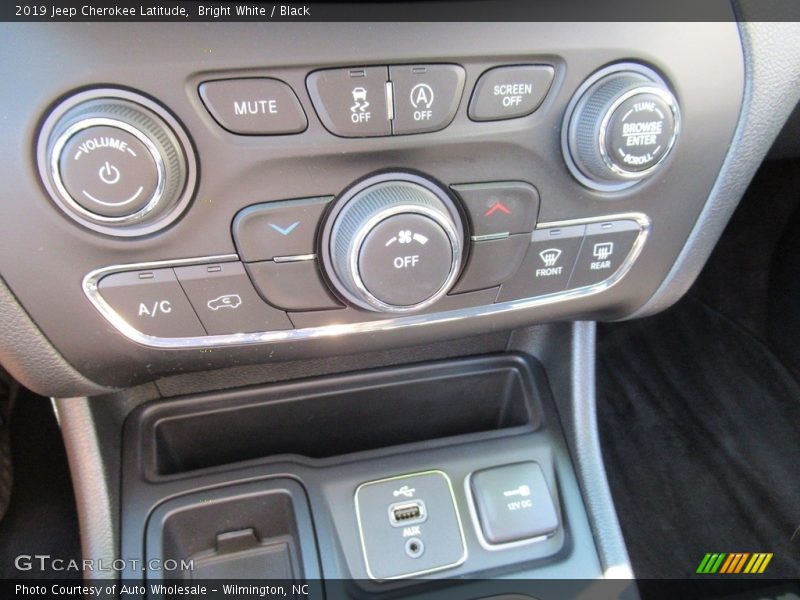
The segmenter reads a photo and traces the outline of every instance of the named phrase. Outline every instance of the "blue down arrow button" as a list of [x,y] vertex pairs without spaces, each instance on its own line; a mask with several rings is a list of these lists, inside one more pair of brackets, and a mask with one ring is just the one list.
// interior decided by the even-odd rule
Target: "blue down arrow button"
[[272,228],[283,236],[287,236],[295,230],[300,223],[299,221],[296,221],[290,225],[286,227],[282,227],[274,223],[269,224]]
[[316,253],[316,236],[321,218],[332,196],[260,203],[246,208],[239,212],[233,221],[233,235],[238,253],[244,262],[271,260],[277,257],[304,256]]

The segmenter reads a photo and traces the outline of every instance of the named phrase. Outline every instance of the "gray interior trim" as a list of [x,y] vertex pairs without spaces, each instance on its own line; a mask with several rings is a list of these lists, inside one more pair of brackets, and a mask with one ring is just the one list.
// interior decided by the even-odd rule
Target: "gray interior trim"
[[162,397],[167,398],[176,396],[276,382],[329,374],[390,366],[396,366],[418,362],[504,351],[508,343],[510,332],[500,331],[487,334],[387,350],[353,354],[333,355],[329,357],[241,366],[176,375],[158,380],[155,384]]
[[[108,564],[115,560],[118,543],[115,524],[118,520],[117,503],[111,499],[117,500],[117,494],[111,495],[108,474],[96,428],[96,423],[89,405],[89,399],[84,397],[53,399],[65,444],[75,494],[78,513],[83,557]],[[108,570],[90,570],[83,573],[86,579],[116,579],[116,572]],[[119,460],[113,455],[112,460]]]
[[596,323],[580,322],[551,325],[546,328],[530,328],[516,331],[512,334],[510,349],[526,352],[539,358],[545,366],[573,460],[574,467],[583,496],[604,574],[607,578],[622,579],[633,578],[633,572],[606,475],[601,449],[596,415],[595,366]]
[[74,369],[50,343],[19,303],[2,279],[0,279],[0,364],[14,376],[25,387],[44,396],[62,396],[79,394],[92,395],[110,392],[109,388],[94,383]]
[[[758,22],[739,22],[745,62],[745,89],[741,115],[731,147],[712,191],[686,243],[672,268],[656,292],[646,303],[626,318],[636,318],[656,313],[676,302],[690,288],[706,262],[746,189],[800,98],[800,23]],[[748,2],[737,2],[740,13],[746,18],[749,11]]]

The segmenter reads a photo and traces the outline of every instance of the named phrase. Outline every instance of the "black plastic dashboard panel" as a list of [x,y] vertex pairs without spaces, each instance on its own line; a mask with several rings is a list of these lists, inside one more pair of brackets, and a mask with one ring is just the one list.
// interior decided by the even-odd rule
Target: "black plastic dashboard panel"
[[[434,471],[445,473],[450,482],[467,549],[464,562],[430,576],[435,579],[457,579],[469,574],[513,572],[525,579],[581,577],[588,580],[602,575],[578,485],[543,369],[536,360],[517,354],[503,354],[344,374],[216,394],[190,396],[167,403],[153,403],[139,407],[126,421],[123,444],[121,555],[132,560],[163,556],[161,527],[175,499],[192,493],[196,498],[235,499],[243,482],[259,490],[277,478],[290,477],[305,490],[314,525],[302,534],[302,554],[318,554],[324,579],[355,579],[358,586],[371,592],[418,593],[420,581],[375,583],[370,581],[359,538],[355,494],[361,484],[397,476]],[[490,547],[479,535],[480,521],[470,500],[469,474],[483,469],[535,460],[541,467],[558,514],[559,526],[550,536]],[[301,434],[316,423],[335,425],[318,429],[319,440]],[[207,449],[196,443],[197,436],[210,432]],[[537,582],[525,581],[523,585],[531,594]],[[421,408],[429,417],[427,422],[416,417]],[[142,573],[129,572],[125,577],[140,578]],[[254,527],[253,523],[241,522],[236,527]],[[434,538],[442,532],[428,531]],[[262,438],[252,433],[264,430]]]
[[[741,43],[736,23],[524,24],[373,24],[368,26],[339,24],[233,24],[215,29],[202,24],[171,25],[63,24],[5,26],[13,60],[4,61],[0,73],[16,92],[3,114],[3,136],[17,141],[2,148],[0,172],[6,181],[0,226],[0,270],[7,285],[60,353],[84,375],[103,385],[126,386],[185,371],[405,345],[558,319],[624,317],[643,305],[659,287],[680,252],[712,188],[734,132],[741,107],[744,78]],[[625,277],[598,293],[496,313],[444,316],[434,325],[422,317],[393,329],[338,330],[335,335],[273,344],[178,350],[152,349],[130,340],[109,324],[87,298],[81,284],[89,273],[115,265],[147,264],[236,253],[230,230],[234,214],[248,205],[291,198],[335,196],[358,179],[388,169],[419,172],[446,184],[479,181],[527,181],[535,186],[541,197],[539,224],[635,213],[645,215],[651,224],[646,246]],[[53,103],[73,92],[95,87],[132,89],[152,98],[173,113],[192,139],[199,166],[199,184],[193,201],[180,220],[156,235],[119,240],[82,229],[57,211],[41,185],[32,155],[40,125]],[[617,194],[591,192],[571,178],[561,155],[559,132],[565,106],[584,80],[604,65],[627,61],[640,62],[653,68],[670,84],[681,105],[682,134],[665,168],[656,177]],[[363,65],[367,55],[375,65],[448,63],[465,67],[465,90],[453,121],[441,131],[404,136],[344,139],[331,135],[320,122],[306,88],[306,75],[316,69]],[[307,130],[294,136],[239,136],[223,130],[207,112],[197,91],[200,82],[234,77],[268,77],[290,84],[309,119]],[[551,64],[556,74],[546,99],[534,113],[517,119],[475,122],[468,118],[468,95],[487,68],[516,64]],[[24,57],[27,68],[24,80],[13,68]],[[357,32],[359,45],[350,44]]]

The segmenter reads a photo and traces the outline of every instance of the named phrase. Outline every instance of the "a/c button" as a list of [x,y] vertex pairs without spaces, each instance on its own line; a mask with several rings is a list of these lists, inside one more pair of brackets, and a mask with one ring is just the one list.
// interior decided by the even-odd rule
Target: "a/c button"
[[142,271],[135,271],[112,274],[105,277],[99,282],[99,291],[104,300],[131,326],[142,333],[153,336],[169,338],[204,336],[206,332],[197,317],[177,280],[176,276],[171,268]]

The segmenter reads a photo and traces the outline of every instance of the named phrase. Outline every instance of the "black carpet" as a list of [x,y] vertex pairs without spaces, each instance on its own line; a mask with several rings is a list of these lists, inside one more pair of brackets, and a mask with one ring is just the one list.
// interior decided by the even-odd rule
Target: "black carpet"
[[18,570],[15,566],[17,557],[23,555],[46,555],[66,561],[81,559],[77,516],[68,465],[60,432],[49,400],[22,389],[15,403],[11,419],[11,447],[14,475],[14,480],[8,512],[0,522],[0,578],[39,578],[43,577],[80,578],[81,572],[57,572],[46,569]]
[[647,319],[600,326],[598,349],[598,411],[605,461],[617,509],[636,575],[641,578],[692,578],[706,552],[774,552],[765,576],[795,578],[800,574],[800,470],[800,384],[767,347],[748,330],[727,319],[690,294],[667,312]]

